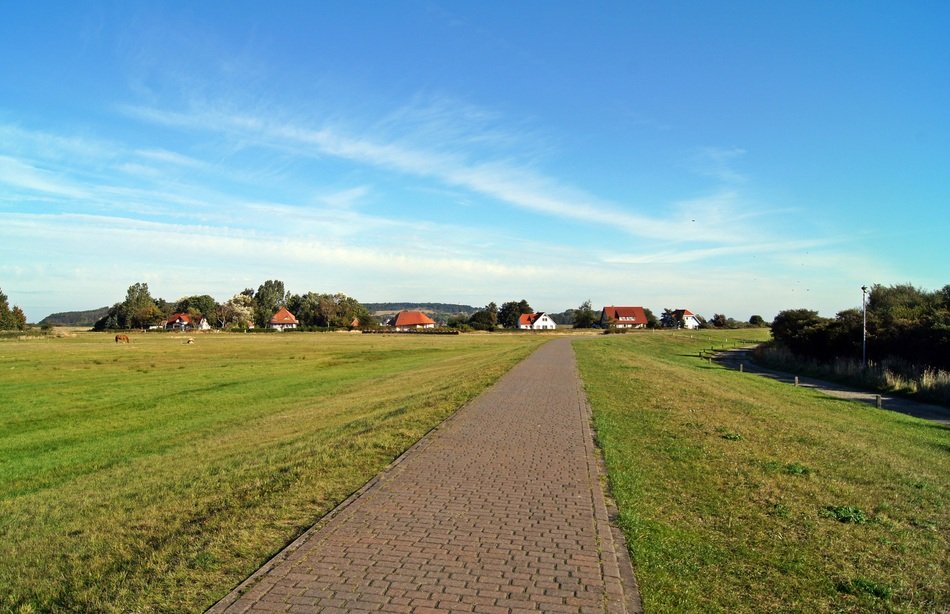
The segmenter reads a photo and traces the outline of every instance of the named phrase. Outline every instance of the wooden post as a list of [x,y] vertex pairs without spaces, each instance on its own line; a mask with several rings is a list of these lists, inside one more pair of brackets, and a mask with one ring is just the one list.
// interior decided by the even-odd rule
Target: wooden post
[[744,371],[744,363],[740,362],[739,365],[739,369],[740,373],[743,373]]
[[794,384],[797,388],[799,385],[799,376],[795,376],[794,383]]
[[882,408],[882,396],[878,394],[877,396],[876,394],[876,406],[878,409]]

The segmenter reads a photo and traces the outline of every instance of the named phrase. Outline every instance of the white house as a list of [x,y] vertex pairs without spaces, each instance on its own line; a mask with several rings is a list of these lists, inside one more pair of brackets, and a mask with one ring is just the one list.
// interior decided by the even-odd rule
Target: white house
[[696,315],[691,312],[687,309],[678,309],[673,311],[674,320],[677,324],[678,327],[686,329],[696,329],[700,327],[700,322]]
[[299,323],[295,316],[285,307],[280,307],[280,308],[271,319],[269,323],[269,327],[281,331],[288,329],[295,329]]
[[523,330],[555,330],[557,325],[548,315],[543,312],[537,313],[521,314],[516,328]]
[[201,317],[196,319],[189,314],[183,312],[171,315],[165,322],[164,327],[167,330],[178,330],[182,331],[189,330],[210,330],[212,327],[205,317]]

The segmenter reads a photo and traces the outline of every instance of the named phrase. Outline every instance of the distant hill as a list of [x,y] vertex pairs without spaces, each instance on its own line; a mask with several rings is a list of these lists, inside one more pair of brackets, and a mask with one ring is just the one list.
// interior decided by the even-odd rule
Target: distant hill
[[467,305],[456,304],[436,303],[396,302],[386,302],[384,303],[362,303],[366,309],[372,313],[395,313],[399,311],[406,310],[422,311],[430,313],[453,314],[471,314],[478,311],[478,308]]
[[108,314],[110,308],[108,306],[91,310],[55,313],[46,317],[38,323],[39,325],[68,326],[87,326],[91,327],[97,321]]

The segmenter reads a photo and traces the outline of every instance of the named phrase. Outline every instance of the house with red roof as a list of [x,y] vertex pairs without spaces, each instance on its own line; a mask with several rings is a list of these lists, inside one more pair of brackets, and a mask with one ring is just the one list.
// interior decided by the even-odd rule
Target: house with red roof
[[299,323],[295,316],[285,307],[282,306],[274,315],[269,322],[269,327],[281,331],[288,329],[295,329]]
[[208,322],[206,318],[202,317],[197,319],[186,312],[172,314],[165,322],[164,327],[167,330],[210,330],[211,326]]
[[605,306],[602,310],[599,325],[605,328],[611,327],[620,328],[645,328],[647,325],[647,318],[642,306]]
[[699,328],[700,322],[696,315],[691,312],[687,309],[677,309],[673,311],[673,319],[678,328],[690,329],[690,330]]
[[421,329],[429,329],[437,327],[435,321],[420,311],[409,311],[405,310],[399,312],[390,323],[397,331],[407,331]]
[[517,328],[521,330],[555,330],[557,326],[555,322],[547,315],[543,312],[537,312],[539,313],[521,314],[519,317]]

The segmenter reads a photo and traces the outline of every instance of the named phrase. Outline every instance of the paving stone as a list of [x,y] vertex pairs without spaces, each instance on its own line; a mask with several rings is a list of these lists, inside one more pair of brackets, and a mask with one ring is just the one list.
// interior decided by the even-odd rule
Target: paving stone
[[548,342],[428,436],[330,516],[330,520],[311,530],[210,610],[215,613],[300,610],[416,612],[437,611],[506,612],[527,611],[639,611],[639,601],[632,575],[624,548],[611,530],[600,480],[602,470],[591,436],[589,411],[578,376],[569,339]]

